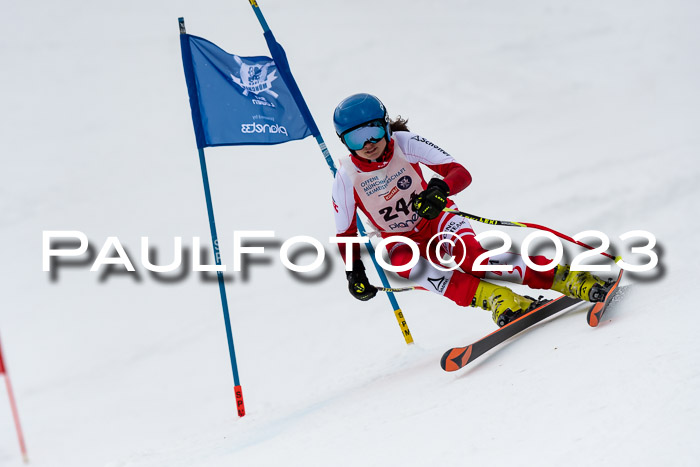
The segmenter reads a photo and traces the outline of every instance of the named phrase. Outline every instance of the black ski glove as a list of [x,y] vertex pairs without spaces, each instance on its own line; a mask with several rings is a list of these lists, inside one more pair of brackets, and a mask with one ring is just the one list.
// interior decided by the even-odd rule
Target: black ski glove
[[359,300],[366,301],[376,296],[378,289],[371,285],[365,273],[365,269],[362,261],[358,259],[353,262],[353,270],[346,273],[348,282],[349,290],[352,295]]
[[434,178],[429,181],[426,189],[415,198],[411,208],[416,212],[422,217],[431,220],[437,218],[445,207],[447,203],[447,198],[449,195],[449,187],[446,182],[438,178]]

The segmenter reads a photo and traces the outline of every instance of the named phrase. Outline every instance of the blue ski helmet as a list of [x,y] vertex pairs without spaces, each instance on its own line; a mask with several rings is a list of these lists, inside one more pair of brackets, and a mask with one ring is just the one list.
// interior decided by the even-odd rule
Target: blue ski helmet
[[385,107],[381,101],[376,97],[370,94],[364,93],[358,93],[350,96],[343,100],[336,108],[334,112],[334,124],[336,132],[343,143],[347,145],[342,136],[354,129],[373,121],[382,121],[385,132],[385,137],[388,143],[391,137],[391,133],[389,125],[390,120]]

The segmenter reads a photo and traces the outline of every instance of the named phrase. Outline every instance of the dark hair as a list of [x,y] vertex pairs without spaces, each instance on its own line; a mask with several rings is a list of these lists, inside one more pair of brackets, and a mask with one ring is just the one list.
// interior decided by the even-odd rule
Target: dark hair
[[407,126],[408,119],[404,119],[399,115],[394,119],[390,120],[389,127],[390,125],[390,129],[392,132],[399,131],[410,131]]

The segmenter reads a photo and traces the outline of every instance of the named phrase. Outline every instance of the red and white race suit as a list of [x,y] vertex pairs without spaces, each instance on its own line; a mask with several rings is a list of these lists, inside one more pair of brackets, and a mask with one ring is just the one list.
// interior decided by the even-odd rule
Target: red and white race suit
[[[357,236],[356,213],[359,207],[383,238],[398,235],[410,238],[418,245],[421,258],[416,266],[399,274],[426,289],[447,297],[462,306],[470,306],[480,278],[500,279],[527,285],[533,288],[551,288],[554,271],[538,272],[528,268],[520,256],[511,252],[484,258],[483,263],[514,266],[511,272],[486,272],[473,270],[475,258],[486,252],[476,240],[474,231],[468,219],[446,211],[432,221],[422,218],[411,209],[413,199],[428,186],[422,172],[422,164],[441,176],[453,196],[470,185],[472,179],[468,171],[443,149],[414,133],[397,131],[393,133],[385,153],[376,161],[369,161],[352,155],[342,158],[333,185],[333,199],[337,236]],[[390,262],[396,266],[407,264],[412,256],[412,249],[400,241],[389,245]],[[438,256],[448,255],[454,258],[461,270],[445,271],[438,261]],[[536,264],[548,264],[548,260],[541,256],[529,257]],[[353,259],[360,258],[360,248],[356,243],[353,247]],[[341,245],[341,254],[346,261],[346,248]],[[455,203],[448,199],[448,207],[456,209]],[[449,240],[453,243],[443,242],[436,252],[436,247],[442,240]],[[442,268],[435,268],[432,263]]]

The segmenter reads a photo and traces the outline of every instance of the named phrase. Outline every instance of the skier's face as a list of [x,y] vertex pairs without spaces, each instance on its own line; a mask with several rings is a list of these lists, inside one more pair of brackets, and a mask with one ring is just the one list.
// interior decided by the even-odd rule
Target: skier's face
[[362,149],[355,151],[358,157],[368,160],[373,161],[379,158],[384,152],[386,148],[387,144],[387,140],[383,138],[375,143],[371,142],[366,142]]

